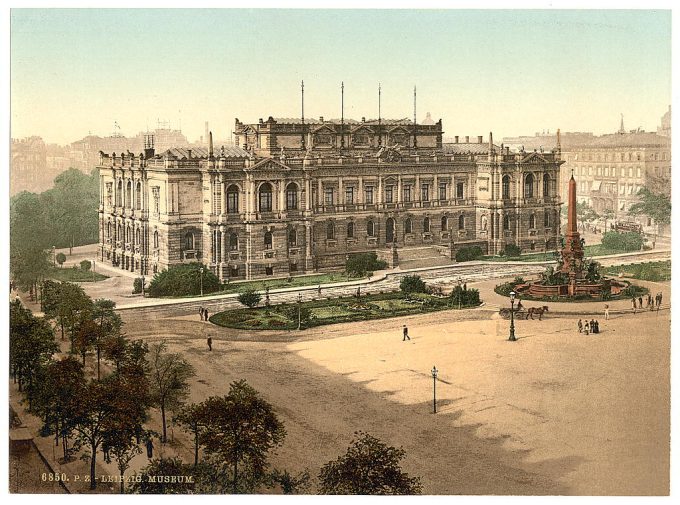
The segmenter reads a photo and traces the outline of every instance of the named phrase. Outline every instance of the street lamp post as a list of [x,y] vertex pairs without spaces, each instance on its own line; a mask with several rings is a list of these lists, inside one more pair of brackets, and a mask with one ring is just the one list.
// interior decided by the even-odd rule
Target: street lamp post
[[300,330],[301,330],[301,312],[302,294],[300,293],[298,293],[297,302],[298,300],[298,325],[297,329]]
[[204,269],[202,266],[200,269],[200,295],[202,298],[203,294],[203,277]]
[[511,310],[511,321],[510,330],[509,341],[516,341],[514,323],[514,304],[516,293],[513,291],[510,292]]
[[143,275],[141,278],[141,290],[142,298],[144,298],[145,294],[145,278]]
[[458,306],[458,310],[462,309],[461,308],[462,291],[461,282],[462,279],[459,276],[458,281],[458,288],[459,286],[458,295],[458,302],[459,300]]
[[436,414],[436,382],[438,374],[438,370],[437,370],[436,366],[433,366],[431,372],[433,379],[433,413]]

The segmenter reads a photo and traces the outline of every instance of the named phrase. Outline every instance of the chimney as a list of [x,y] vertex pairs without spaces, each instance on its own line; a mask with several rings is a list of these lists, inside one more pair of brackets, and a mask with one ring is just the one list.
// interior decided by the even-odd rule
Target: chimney
[[459,143],[459,136],[456,135],[454,138],[454,140],[456,144]]
[[481,144],[483,143],[483,136],[479,135],[478,138],[478,143]]
[[323,116],[320,116],[319,119],[319,121],[323,123],[324,121],[324,120]]
[[262,118],[259,118],[259,124],[263,124],[264,123]]
[[187,149],[187,158],[190,159],[191,159],[192,155],[192,151],[191,149]]
[[469,143],[469,136],[465,136],[465,143]]
[[366,120],[365,117],[362,117],[362,123],[365,123]]

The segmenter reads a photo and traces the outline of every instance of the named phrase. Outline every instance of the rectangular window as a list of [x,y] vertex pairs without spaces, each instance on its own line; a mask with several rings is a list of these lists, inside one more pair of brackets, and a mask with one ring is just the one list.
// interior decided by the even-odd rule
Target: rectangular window
[[393,203],[393,186],[389,185],[391,186],[386,186],[385,191],[385,203]]
[[447,188],[447,184],[445,183],[440,183],[439,186],[439,200],[446,200]]
[[345,188],[345,204],[350,205],[354,204],[354,188],[350,186]]
[[410,202],[411,200],[411,186],[409,185],[405,185],[403,189],[403,196],[404,202]]
[[328,188],[324,190],[325,198],[325,205],[330,206],[334,205],[334,201],[333,188]]
[[234,191],[228,191],[227,194],[227,213],[238,213],[238,193]]
[[464,197],[464,184],[461,182],[460,182],[456,184],[456,198],[459,199],[463,199]]
[[429,201],[429,185],[427,184],[423,184],[421,188],[421,200],[424,201]]
[[365,189],[365,203],[368,204],[373,204],[373,187],[371,186],[366,186]]

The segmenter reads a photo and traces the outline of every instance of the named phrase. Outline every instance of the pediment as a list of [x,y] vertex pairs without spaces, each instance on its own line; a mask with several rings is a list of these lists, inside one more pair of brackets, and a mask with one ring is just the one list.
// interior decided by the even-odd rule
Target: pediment
[[521,163],[536,163],[534,164],[548,163],[548,160],[538,152],[533,152],[528,155],[521,160]]
[[400,126],[395,126],[395,127],[388,130],[388,131],[390,134],[399,133],[409,133],[409,130],[403,126],[399,125]]
[[321,125],[313,130],[314,135],[315,134],[325,134],[323,133],[331,134],[335,133],[334,130],[327,125]]
[[250,171],[291,171],[290,167],[287,166],[278,161],[271,158],[267,158],[260,161],[248,169]]
[[354,127],[351,131],[352,134],[362,133],[373,134],[373,129],[370,128],[364,125],[359,125],[361,126]]
[[245,125],[243,129],[243,133],[248,134],[252,133],[256,135],[257,131],[249,125]]

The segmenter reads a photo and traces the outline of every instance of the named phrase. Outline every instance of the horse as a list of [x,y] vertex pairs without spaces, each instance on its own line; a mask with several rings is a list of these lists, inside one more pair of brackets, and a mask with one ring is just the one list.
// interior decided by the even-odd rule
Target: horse
[[542,321],[542,316],[544,312],[548,312],[548,306],[544,306],[540,307],[532,307],[528,308],[526,318],[524,319],[529,319],[530,316],[533,321],[533,316],[534,314],[538,315],[539,322],[541,319]]

